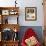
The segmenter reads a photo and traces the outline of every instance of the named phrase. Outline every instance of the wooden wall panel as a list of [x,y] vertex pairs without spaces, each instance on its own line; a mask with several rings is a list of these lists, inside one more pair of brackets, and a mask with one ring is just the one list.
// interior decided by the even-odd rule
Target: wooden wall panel
[[44,38],[45,46],[46,46],[46,0],[43,0],[44,12]]
[[46,0],[43,0],[44,12],[44,25],[46,28]]

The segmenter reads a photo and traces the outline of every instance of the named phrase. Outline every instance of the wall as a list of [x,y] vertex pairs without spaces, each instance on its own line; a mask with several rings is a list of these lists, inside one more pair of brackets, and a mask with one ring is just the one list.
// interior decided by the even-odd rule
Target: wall
[[[21,15],[20,13],[20,18],[19,19],[22,26],[42,26],[43,24],[43,11],[42,0],[24,0],[26,1],[21,0],[22,4],[21,2],[20,5],[21,9],[20,7],[21,10],[20,11]],[[37,21],[25,21],[25,12],[24,14],[25,10],[25,7],[37,7]],[[21,17],[21,21],[20,19]],[[20,1],[19,0],[19,2],[20,2]],[[24,2],[22,2],[22,1],[23,1]],[[22,10],[22,8],[23,8],[23,9]],[[22,12],[23,13],[21,13],[21,12]],[[23,20],[23,21],[22,22],[22,20]],[[23,24],[22,25],[22,23],[23,23]]]
[[[43,13],[43,9],[42,2],[44,1],[40,0],[17,0],[17,4],[18,2],[17,6],[21,9],[19,9],[19,16],[20,14],[19,19],[19,24],[22,26],[43,26],[44,22],[43,24],[43,16],[44,18]],[[37,20],[35,21],[25,21],[25,7],[37,7]],[[16,0],[8,0],[10,1],[6,0],[0,0],[0,6],[2,7],[6,6],[5,7],[9,6],[7,7],[11,6],[15,6],[15,5],[14,1]]]

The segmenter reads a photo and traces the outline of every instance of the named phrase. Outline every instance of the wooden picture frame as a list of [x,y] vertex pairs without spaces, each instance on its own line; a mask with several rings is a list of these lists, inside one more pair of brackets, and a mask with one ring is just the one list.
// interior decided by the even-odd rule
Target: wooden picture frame
[[37,8],[35,7],[26,7],[25,10],[25,20],[28,21],[36,21],[37,19]]

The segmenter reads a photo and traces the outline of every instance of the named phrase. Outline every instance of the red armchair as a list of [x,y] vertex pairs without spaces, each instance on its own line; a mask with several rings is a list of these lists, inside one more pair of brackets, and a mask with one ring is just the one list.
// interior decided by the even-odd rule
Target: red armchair
[[22,39],[21,46],[41,46],[40,42],[38,41],[37,36],[33,29],[31,28],[27,29],[27,31],[25,33],[23,38]]

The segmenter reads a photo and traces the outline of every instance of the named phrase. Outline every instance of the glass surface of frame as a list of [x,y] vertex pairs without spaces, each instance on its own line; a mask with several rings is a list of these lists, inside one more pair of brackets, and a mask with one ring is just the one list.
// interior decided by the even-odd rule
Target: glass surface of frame
[[37,8],[35,7],[26,7],[25,10],[25,20],[28,21],[33,21],[37,20]]

